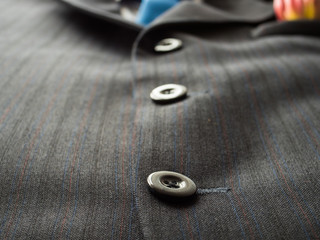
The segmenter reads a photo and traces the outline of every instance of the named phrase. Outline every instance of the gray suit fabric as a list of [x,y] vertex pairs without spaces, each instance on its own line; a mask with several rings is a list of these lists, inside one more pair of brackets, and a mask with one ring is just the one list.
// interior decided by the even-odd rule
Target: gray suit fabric
[[[319,21],[309,22],[302,21],[279,23],[274,20],[271,1],[248,0],[226,1],[211,0],[205,3],[181,2],[146,28],[125,21],[115,14],[103,9],[112,1],[98,1],[2,0],[0,5],[0,235],[2,239],[319,239],[320,235],[320,103],[320,58]],[[161,170],[177,171],[190,177],[200,190],[193,200],[174,202],[156,197],[148,190],[146,179],[149,174]],[[159,106],[148,97],[153,88],[166,83],[182,84],[189,89],[187,99]],[[164,37],[174,37],[183,40],[183,49],[159,55],[153,51],[153,46]],[[224,187],[229,191],[216,191]]]

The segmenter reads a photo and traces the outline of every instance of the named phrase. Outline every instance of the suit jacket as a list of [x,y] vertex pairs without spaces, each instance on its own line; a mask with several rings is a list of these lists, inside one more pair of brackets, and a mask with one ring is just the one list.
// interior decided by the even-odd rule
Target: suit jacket
[[[259,0],[212,0],[201,3],[182,1],[145,28],[120,18],[113,1],[53,0],[3,0],[0,4],[0,180],[0,239],[13,239],[320,239],[320,121],[320,64],[320,21],[277,22],[273,17],[272,2]],[[194,197],[185,201],[160,198],[148,190],[147,175],[160,170],[174,171],[184,174],[194,181],[198,189]],[[149,95],[153,88],[169,83],[181,84],[188,88],[187,97],[168,104],[157,104],[150,99]],[[167,37],[181,39],[183,47],[175,51],[158,54],[153,49],[159,40]]]

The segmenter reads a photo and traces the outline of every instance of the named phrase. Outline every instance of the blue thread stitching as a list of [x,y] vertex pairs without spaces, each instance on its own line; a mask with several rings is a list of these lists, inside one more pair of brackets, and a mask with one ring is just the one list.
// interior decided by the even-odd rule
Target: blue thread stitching
[[226,193],[230,190],[231,190],[230,188],[226,187],[219,187],[217,188],[208,188],[202,189],[204,188],[198,188],[196,194],[201,195],[215,193]]

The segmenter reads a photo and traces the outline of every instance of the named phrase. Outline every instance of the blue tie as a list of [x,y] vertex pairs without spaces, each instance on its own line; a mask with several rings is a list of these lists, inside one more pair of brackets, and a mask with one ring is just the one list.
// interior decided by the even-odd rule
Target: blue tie
[[142,0],[142,2],[139,8],[139,9],[136,22],[139,24],[143,25],[147,25],[160,15],[175,5],[180,1],[178,0]]

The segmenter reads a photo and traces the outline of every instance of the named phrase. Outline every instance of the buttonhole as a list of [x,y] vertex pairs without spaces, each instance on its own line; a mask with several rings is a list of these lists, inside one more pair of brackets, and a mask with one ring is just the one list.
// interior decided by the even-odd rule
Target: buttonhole
[[219,187],[217,188],[198,188],[196,193],[199,195],[209,194],[214,193],[226,193],[230,190],[231,190],[230,188],[226,187]]

